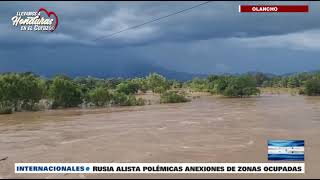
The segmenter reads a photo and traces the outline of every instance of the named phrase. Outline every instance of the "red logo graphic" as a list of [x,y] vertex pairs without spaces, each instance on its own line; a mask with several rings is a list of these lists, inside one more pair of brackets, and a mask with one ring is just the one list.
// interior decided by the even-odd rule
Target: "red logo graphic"
[[38,13],[42,11],[44,11],[47,15],[49,18],[52,14],[55,18],[55,23],[54,28],[50,31],[52,32],[57,28],[58,24],[58,17],[55,12],[49,11],[51,12],[48,11],[44,8],[40,8],[38,11]]

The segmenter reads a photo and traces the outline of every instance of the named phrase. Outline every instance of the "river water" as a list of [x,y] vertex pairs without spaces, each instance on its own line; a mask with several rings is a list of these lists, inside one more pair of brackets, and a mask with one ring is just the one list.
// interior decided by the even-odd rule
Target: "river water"
[[[320,97],[314,97],[296,96],[288,94],[264,94],[260,97],[244,98],[226,98],[210,96],[202,96],[187,103],[149,105],[137,107],[117,107],[113,108],[53,110],[40,112],[24,112],[7,115],[0,115],[0,158],[9,157],[5,161],[0,161],[0,178],[94,178],[116,178],[120,177],[143,178],[156,178],[160,177],[167,178],[222,178],[226,177],[249,178],[263,177],[294,178],[314,178],[320,176]],[[306,173],[301,175],[259,174],[243,175],[202,174],[184,175],[169,175],[138,175],[78,174],[14,174],[14,162],[77,162],[82,163],[137,162],[163,163],[196,162],[220,163],[229,162],[251,162],[255,163],[267,162],[267,139],[305,139],[305,163]]]

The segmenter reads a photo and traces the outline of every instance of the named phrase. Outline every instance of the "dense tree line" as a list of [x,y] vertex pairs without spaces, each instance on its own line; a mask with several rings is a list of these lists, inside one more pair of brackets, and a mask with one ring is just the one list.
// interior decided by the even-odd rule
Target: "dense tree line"
[[242,75],[211,75],[206,78],[198,78],[185,82],[174,80],[168,80],[161,75],[154,73],[142,78],[125,79],[121,78],[102,79],[91,77],[78,77],[73,79],[63,75],[56,76],[51,79],[44,78],[31,73],[8,73],[0,74],[0,113],[9,113],[13,111],[32,110],[38,110],[40,100],[47,100],[51,108],[76,107],[80,105],[93,106],[109,106],[114,105],[123,106],[142,105],[145,103],[143,99],[135,97],[135,95],[149,91],[160,94],[160,103],[167,103],[184,102],[188,101],[183,94],[179,93],[178,89],[185,88],[193,90],[191,91],[209,92],[213,94],[220,94],[229,97],[246,97],[260,94],[259,87],[292,88],[299,88],[301,94],[312,95],[320,95],[320,72],[314,73],[301,73],[288,76],[271,76],[261,73],[249,73]]
[[315,72],[309,73],[303,72],[305,73],[298,73],[290,75],[284,76],[280,76],[268,77],[265,75],[261,85],[258,86],[262,87],[285,88],[298,88],[300,93],[301,94],[305,94],[311,96],[320,95],[320,72]]
[[42,98],[46,95],[45,90],[46,85],[44,80],[30,73],[26,73],[18,74],[10,73],[8,74],[4,74],[0,76],[0,106],[2,111],[8,112],[12,109],[16,111],[24,110],[33,110],[36,103]]
[[209,92],[213,94],[221,94],[225,96],[232,97],[247,97],[253,95],[258,95],[260,92],[258,88],[257,87],[256,81],[253,77],[248,75],[236,76],[222,76],[212,75],[207,78],[203,79],[196,78],[186,83],[186,86],[191,89],[195,91]]
[[123,106],[144,105],[145,101],[141,98],[136,98],[136,93],[144,93],[150,90],[156,93],[164,93],[170,89],[182,86],[178,81],[171,81],[158,74],[154,73],[144,78],[124,79],[119,78],[111,79],[100,79],[92,77],[79,77],[72,79],[69,77],[62,75],[58,75],[51,79],[45,79],[31,73],[6,73],[0,75],[0,114],[7,113],[11,113],[12,111],[33,110],[38,110],[40,100],[45,99],[51,102],[50,108],[55,108],[76,107],[82,104],[89,106],[105,106],[114,105]]
[[270,75],[262,73],[249,73],[242,75],[219,75],[212,75],[206,78],[195,78],[192,80],[187,82],[186,86],[194,91],[209,92],[216,94],[222,94],[226,96],[239,96],[239,97],[251,95],[259,94],[257,87],[263,88],[267,87],[278,88],[299,88],[300,94],[304,94],[312,96],[316,95],[320,95],[320,72],[314,72],[310,73],[298,73],[290,75],[286,75],[280,76]]

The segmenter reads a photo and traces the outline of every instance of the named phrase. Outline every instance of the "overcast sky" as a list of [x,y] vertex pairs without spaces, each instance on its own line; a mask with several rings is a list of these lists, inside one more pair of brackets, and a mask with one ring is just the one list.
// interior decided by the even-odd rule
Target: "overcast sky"
[[[52,69],[62,72],[76,69],[80,71],[88,68],[101,70],[115,62],[127,63],[138,62],[144,62],[176,71],[196,73],[241,73],[251,71],[259,71],[279,74],[305,71],[320,70],[320,2],[258,2],[212,2],[189,11],[139,28],[119,34],[111,38],[98,41],[93,40],[97,38],[113,33],[128,27],[190,7],[202,2],[91,2],[0,2],[0,72],[15,71],[27,71],[42,72]],[[41,6],[56,13],[59,19],[59,24],[55,32],[27,32],[13,26],[11,19],[18,11],[37,11]],[[309,4],[309,13],[238,13],[238,4]]]

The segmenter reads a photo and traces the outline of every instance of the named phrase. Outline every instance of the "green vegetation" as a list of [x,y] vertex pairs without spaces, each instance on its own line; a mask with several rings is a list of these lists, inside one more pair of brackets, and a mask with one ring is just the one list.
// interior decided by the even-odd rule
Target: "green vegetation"
[[14,109],[15,111],[26,110],[33,110],[36,103],[38,103],[44,94],[44,90],[45,84],[43,80],[36,76],[30,73],[14,74],[16,73],[7,73],[9,74],[4,74],[0,76],[0,102],[1,112],[7,113],[10,112],[10,109]]
[[250,76],[246,75],[241,76],[209,76],[208,78],[204,79],[199,79],[197,78],[188,83],[188,85],[191,89],[195,91],[206,92],[210,92],[213,94],[220,94],[229,97],[247,97],[252,95],[256,95],[260,93],[259,89],[257,89],[255,79]]
[[153,91],[151,92],[158,93],[163,93],[170,88],[170,86],[168,82],[165,77],[164,77],[161,75],[154,73],[147,76],[146,81],[147,79],[148,87]]
[[137,82],[128,80],[129,81],[124,81],[117,85],[116,91],[128,95],[137,93],[139,89],[139,84]]
[[123,93],[121,93],[117,92],[113,94],[113,102],[115,105],[124,106],[140,106],[145,105],[145,101],[141,98],[138,98],[138,99],[133,95],[127,95]]
[[172,82],[172,84],[161,75],[154,73],[145,78],[124,79],[120,78],[108,79],[102,79],[91,77],[79,77],[72,79],[63,75],[59,75],[51,79],[41,78],[31,73],[5,73],[0,75],[0,114],[8,114],[17,111],[25,110],[26,111],[38,110],[41,108],[38,105],[41,99],[46,99],[49,103],[49,108],[58,108],[79,107],[80,105],[95,106],[106,106],[110,105],[123,106],[145,105],[145,100],[141,98],[136,98],[135,95],[141,92],[144,93],[151,90],[157,93],[162,93],[166,91],[170,88],[170,85],[177,86],[178,82]]
[[147,80],[144,78],[135,78],[130,81],[138,86],[138,91],[140,91],[144,93],[146,93],[148,90],[149,89]]
[[283,88],[298,89],[299,94],[305,94],[309,96],[311,96],[320,95],[320,87],[319,83],[320,79],[320,72],[313,72],[309,73],[303,72],[305,73],[298,73],[290,75],[284,76],[279,76],[269,77],[265,76],[265,78],[261,86],[262,87],[267,88],[265,87],[272,88]]
[[199,92],[209,92],[210,88],[209,87],[209,83],[208,79],[206,79],[194,78],[193,80],[187,83],[188,89],[189,87],[192,91]]
[[168,80],[169,85],[171,89],[179,89],[183,87],[183,83],[176,80]]
[[99,87],[97,87],[89,92],[89,102],[91,102],[96,106],[104,106],[108,105],[111,101],[112,99],[112,95],[107,88]]
[[304,92],[301,93],[304,93],[310,96],[320,95],[320,80],[319,78],[316,78],[308,80],[305,82],[305,87]]
[[[189,81],[183,82],[175,80],[167,80],[164,76],[154,73],[150,74],[146,77],[132,78],[134,79],[113,78],[105,79],[90,77],[78,77],[73,79],[69,77],[61,75],[57,76],[52,79],[43,78],[28,72],[29,73],[8,73],[0,74],[0,114],[9,114],[16,111],[33,111],[46,108],[63,108],[85,106],[94,106],[98,107],[111,106],[128,106],[145,105],[145,100],[141,98],[136,98],[137,95],[151,91],[160,95],[160,103],[172,103],[185,102],[189,101],[183,93],[179,93],[183,89],[188,91],[207,92],[228,97],[247,97],[260,94],[260,89],[263,93],[268,89],[276,91],[283,89],[290,93],[301,94],[312,96],[320,95],[320,72],[305,73],[301,73],[283,76],[277,76],[260,73],[249,73],[241,75],[211,75],[206,78],[195,78]],[[43,106],[43,102],[48,103]]]
[[12,108],[10,106],[4,105],[1,104],[0,107],[0,114],[9,114],[13,113]]
[[49,89],[49,97],[53,100],[53,104],[52,106],[53,108],[62,107],[75,107],[82,103],[82,95],[80,87],[70,79],[68,77],[62,76],[59,76],[55,77]]
[[[256,88],[256,82],[252,77],[248,76],[239,76],[241,77],[236,77],[230,78],[227,82],[226,86],[220,86],[219,92],[220,91],[224,96],[233,97],[247,97],[253,95],[257,95],[260,93],[259,89]],[[223,85],[225,85],[224,82]]]
[[160,99],[160,103],[175,103],[186,102],[190,101],[190,100],[186,98],[183,94],[178,94],[177,92],[173,91],[168,91],[170,92],[166,92],[162,94],[161,93]]

